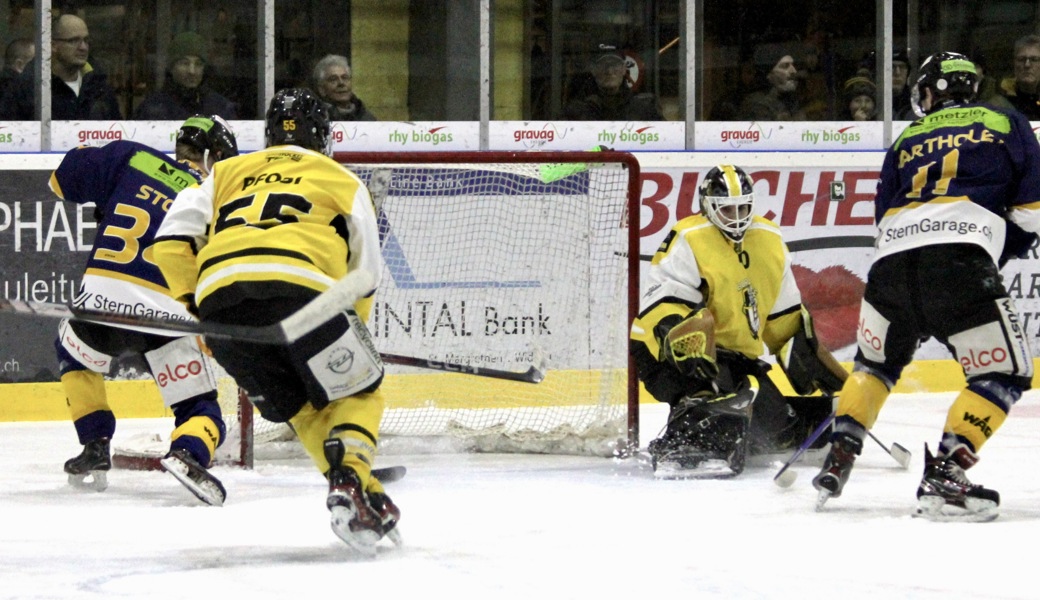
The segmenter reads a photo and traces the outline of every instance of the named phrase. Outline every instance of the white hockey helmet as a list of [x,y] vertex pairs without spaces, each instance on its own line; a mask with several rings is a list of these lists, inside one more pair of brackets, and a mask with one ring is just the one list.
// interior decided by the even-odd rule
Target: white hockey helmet
[[709,171],[700,185],[698,190],[701,209],[704,214],[722,233],[735,242],[741,241],[753,218],[754,196],[752,179],[741,168],[731,165],[719,165]]

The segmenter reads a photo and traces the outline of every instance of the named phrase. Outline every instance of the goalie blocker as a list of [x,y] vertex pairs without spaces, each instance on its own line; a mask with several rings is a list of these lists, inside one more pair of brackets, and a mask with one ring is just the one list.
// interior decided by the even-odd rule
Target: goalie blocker
[[840,391],[848,375],[843,366],[837,361],[826,347],[820,344],[815,334],[812,317],[803,306],[802,311],[802,327],[782,348],[777,356],[778,362],[791,384],[795,392],[800,395],[809,395],[818,390],[827,395],[832,395]]

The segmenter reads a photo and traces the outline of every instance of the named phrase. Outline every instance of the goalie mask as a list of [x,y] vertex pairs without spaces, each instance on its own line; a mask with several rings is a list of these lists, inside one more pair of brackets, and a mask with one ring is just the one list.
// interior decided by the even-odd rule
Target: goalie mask
[[704,215],[725,235],[734,242],[740,242],[752,221],[754,200],[753,181],[741,168],[730,165],[721,165],[710,169],[698,189],[701,209]]
[[189,118],[182,124],[177,133],[176,144],[184,144],[193,148],[203,156],[203,162],[207,163],[207,154],[213,157],[216,162],[239,155],[236,139],[229,124],[223,119],[217,115],[209,116],[196,115]]
[[[952,103],[971,102],[976,99],[979,79],[974,63],[965,55],[952,52],[941,52],[930,55],[922,64],[919,71],[920,75],[911,90],[911,103],[913,110],[918,117],[934,112]],[[926,89],[930,89],[932,94],[932,103],[927,111],[921,105]]]
[[328,108],[324,102],[307,88],[289,88],[278,91],[272,99],[266,114],[265,141],[267,147],[282,145],[295,145],[331,156],[331,131]]

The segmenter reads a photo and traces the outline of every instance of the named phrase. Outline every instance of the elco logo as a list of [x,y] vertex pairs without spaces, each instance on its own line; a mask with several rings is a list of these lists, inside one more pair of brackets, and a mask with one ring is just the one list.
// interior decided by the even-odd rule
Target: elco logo
[[84,362],[99,367],[104,367],[109,363],[109,359],[99,359],[86,352],[72,337],[66,336],[65,340],[67,347],[75,349],[79,359]]
[[861,319],[859,323],[859,329],[860,339],[871,348],[877,351],[882,350],[882,342],[878,336],[876,335],[866,326],[865,319]]
[[181,364],[173,366],[171,370],[171,365],[166,365],[165,369],[156,376],[156,382],[161,387],[166,387],[167,384],[174,383],[193,376],[198,376],[203,370],[203,366],[199,360],[193,360],[186,365]]
[[997,364],[1003,363],[1008,360],[1008,355],[1006,349],[1000,347],[989,350],[981,351],[977,353],[973,350],[969,351],[968,355],[960,357],[960,362],[966,372],[984,368]]

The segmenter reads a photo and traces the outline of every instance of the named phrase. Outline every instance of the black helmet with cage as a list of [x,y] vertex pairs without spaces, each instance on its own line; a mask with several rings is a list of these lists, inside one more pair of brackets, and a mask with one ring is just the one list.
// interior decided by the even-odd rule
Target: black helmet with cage
[[735,242],[741,242],[748,228],[752,224],[754,203],[753,183],[749,175],[740,168],[732,165],[719,165],[709,170],[698,189],[699,199],[702,212],[722,233]]
[[[920,117],[954,103],[972,102],[976,99],[979,79],[975,65],[966,55],[946,51],[933,54],[926,58],[919,69],[919,76],[911,91],[911,101],[914,112]],[[925,90],[930,90],[932,95],[931,104],[927,110],[920,105],[925,96]]]
[[272,99],[266,114],[265,135],[265,143],[267,147],[279,145],[294,145],[331,155],[331,129],[327,105],[307,88],[288,88],[278,91]]
[[236,138],[229,124],[219,116],[194,115],[186,120],[177,131],[176,138],[176,143],[186,145],[195,151],[203,164],[208,166],[208,158],[212,157],[214,162],[230,158],[239,154]]

